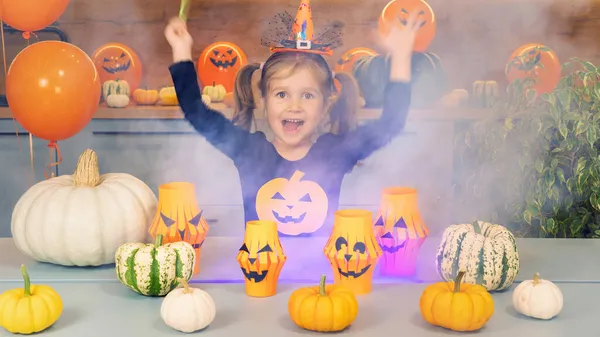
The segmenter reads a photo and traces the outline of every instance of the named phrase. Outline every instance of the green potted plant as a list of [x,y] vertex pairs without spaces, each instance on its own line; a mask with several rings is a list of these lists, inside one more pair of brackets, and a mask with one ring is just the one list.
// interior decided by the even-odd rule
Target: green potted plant
[[563,65],[563,76],[553,92],[537,95],[529,86],[536,78],[530,78],[509,84],[506,95],[494,102],[490,116],[471,125],[459,134],[456,142],[455,195],[455,209],[463,210],[462,215],[497,221],[506,225],[517,236],[523,237],[582,238],[600,237],[600,129],[600,66],[575,58]]

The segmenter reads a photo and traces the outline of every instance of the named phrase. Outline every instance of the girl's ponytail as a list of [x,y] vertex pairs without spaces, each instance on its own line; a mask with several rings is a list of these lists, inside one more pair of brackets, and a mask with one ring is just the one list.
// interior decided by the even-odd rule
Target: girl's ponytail
[[252,125],[254,110],[256,107],[256,103],[254,99],[252,88],[252,74],[261,67],[259,63],[250,63],[241,68],[236,75],[233,94],[235,105],[233,117],[232,119],[233,123],[243,129],[250,131]]
[[338,94],[336,100],[330,110],[329,116],[331,127],[331,132],[335,134],[343,134],[349,132],[357,126],[357,116],[359,108],[359,90],[355,79],[349,73],[339,72],[341,73],[336,73],[334,79],[338,81],[341,86],[341,90]]

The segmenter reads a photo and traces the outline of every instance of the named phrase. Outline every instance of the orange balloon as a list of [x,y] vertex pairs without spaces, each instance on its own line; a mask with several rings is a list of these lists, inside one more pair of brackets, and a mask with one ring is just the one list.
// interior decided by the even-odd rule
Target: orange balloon
[[343,71],[352,72],[353,66],[357,59],[364,56],[374,56],[378,54],[375,51],[371,49],[363,47],[359,47],[348,50],[344,53],[336,63],[334,67],[334,72],[341,72]]
[[64,12],[69,4],[69,0],[5,0],[0,2],[0,15],[3,21],[8,25],[18,30],[26,32],[38,31],[57,21]]
[[559,82],[561,77],[561,64],[557,56],[553,50],[544,45],[535,43],[528,43],[514,50],[507,63],[505,71],[508,81],[512,82],[517,79],[531,77],[536,80],[536,84],[532,87],[538,94],[547,93],[553,91]]
[[379,32],[382,36],[386,36],[389,32],[392,25],[405,25],[408,17],[411,13],[418,12],[418,17],[425,21],[419,29],[418,33],[416,34],[413,48],[415,52],[425,52],[434,38],[436,33],[437,22],[433,10],[427,2],[423,0],[392,0],[383,9],[378,21],[378,28]]
[[238,71],[247,64],[247,56],[241,48],[230,42],[215,42],[204,49],[198,60],[198,78],[203,86],[210,86],[214,84],[219,84],[223,85],[227,92],[232,92],[234,87],[235,79]]
[[142,80],[142,76],[143,72],[141,60],[133,50],[127,46],[119,43],[107,43],[96,49],[92,55],[92,58],[99,74],[101,83],[111,80],[125,80],[129,85],[131,93],[139,87]]
[[98,108],[101,92],[101,85],[97,71],[92,61],[86,53],[74,45],[60,41],[43,41],[32,44],[21,51],[13,60],[6,77],[6,97],[14,118],[27,130],[37,137],[51,141],[59,141],[70,137],[76,134],[88,124]]

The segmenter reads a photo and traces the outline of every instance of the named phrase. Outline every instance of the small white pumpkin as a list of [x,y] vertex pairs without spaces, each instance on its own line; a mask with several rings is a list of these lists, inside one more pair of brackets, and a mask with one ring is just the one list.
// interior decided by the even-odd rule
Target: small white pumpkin
[[183,287],[172,290],[163,300],[161,307],[161,317],[165,323],[167,325],[174,329],[185,333],[189,333],[201,330],[209,326],[216,316],[216,311],[215,304],[211,296],[206,292],[198,288],[189,287],[185,279],[181,278],[178,280]]
[[144,182],[130,174],[122,173],[99,174],[97,154],[92,150],[88,149],[80,155],[74,175],[63,175],[42,181],[29,188],[20,198],[13,209],[11,227],[12,237],[17,248],[25,255],[37,261],[69,266],[98,266],[115,262],[115,253],[118,247],[128,242],[145,242],[149,236],[148,227],[154,217],[158,202],[155,194]]
[[539,273],[536,273],[533,280],[526,280],[522,282],[514,289],[512,297],[513,301],[513,305],[517,312],[529,317],[547,320],[552,318],[559,314],[563,307],[563,296],[561,290],[553,282],[539,278]]

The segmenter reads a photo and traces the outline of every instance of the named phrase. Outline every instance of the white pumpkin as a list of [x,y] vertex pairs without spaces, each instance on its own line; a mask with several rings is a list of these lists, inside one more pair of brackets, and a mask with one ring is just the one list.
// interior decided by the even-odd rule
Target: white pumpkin
[[533,280],[524,280],[514,289],[512,297],[514,309],[518,312],[529,317],[547,320],[553,318],[561,312],[563,307],[563,296],[561,290],[553,282],[539,278],[539,273],[536,273]]
[[177,288],[168,293],[163,300],[161,307],[161,317],[165,324],[176,330],[187,333],[198,331],[204,329],[210,325],[214,319],[216,314],[215,304],[211,296],[206,292],[198,288],[193,288],[189,286],[185,279],[180,278],[179,281],[183,288]]
[[15,206],[12,214],[11,229],[15,245],[24,254],[37,261],[69,266],[95,266],[113,263],[117,248],[127,242],[145,242],[149,236],[147,231],[157,209],[157,198],[153,191],[143,182],[134,176],[123,173],[111,173],[100,175],[97,154],[89,148],[80,155],[74,175],[63,175],[39,182],[27,190],[20,198]]

